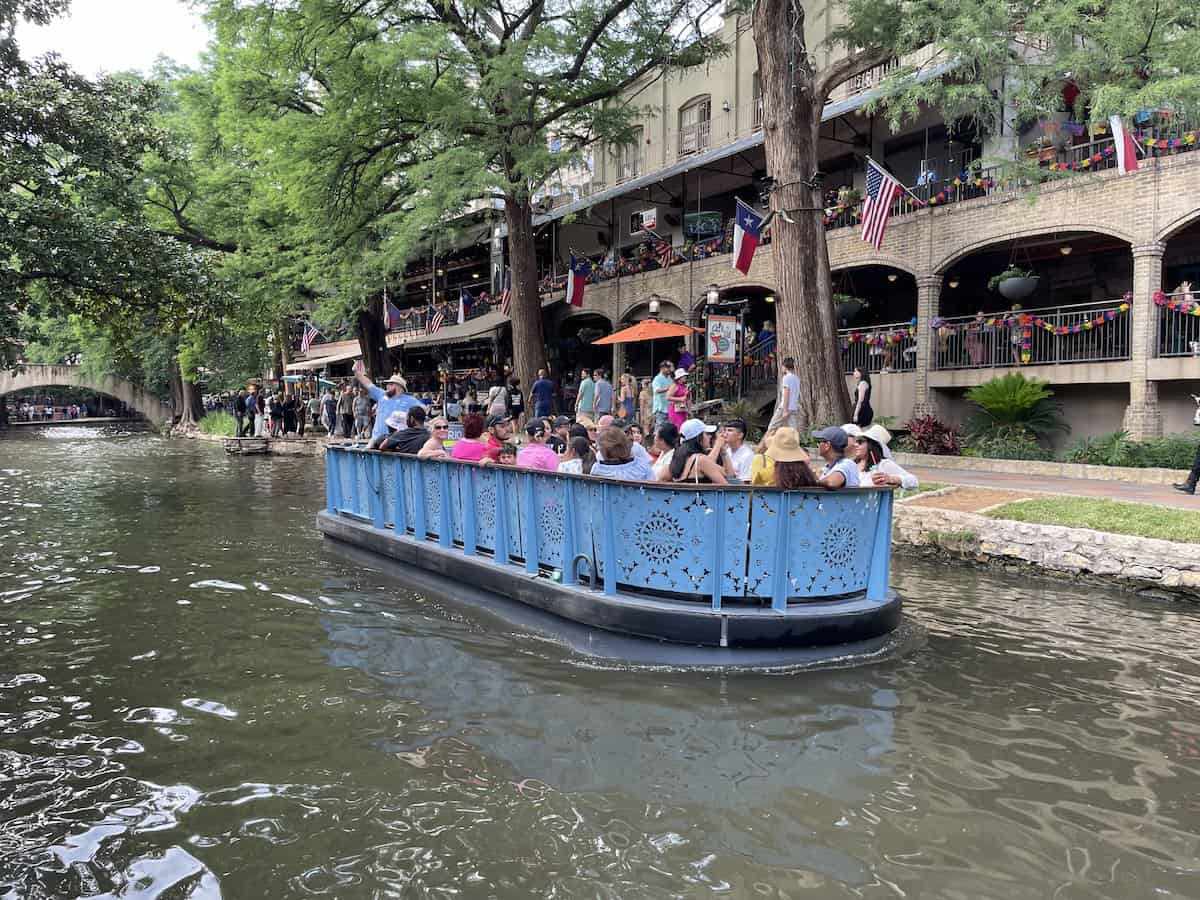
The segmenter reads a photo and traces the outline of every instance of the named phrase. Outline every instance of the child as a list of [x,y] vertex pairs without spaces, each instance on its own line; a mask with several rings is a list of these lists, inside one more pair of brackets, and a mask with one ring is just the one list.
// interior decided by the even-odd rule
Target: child
[[515,445],[507,443],[500,447],[497,463],[506,466],[515,466],[517,462],[517,449]]

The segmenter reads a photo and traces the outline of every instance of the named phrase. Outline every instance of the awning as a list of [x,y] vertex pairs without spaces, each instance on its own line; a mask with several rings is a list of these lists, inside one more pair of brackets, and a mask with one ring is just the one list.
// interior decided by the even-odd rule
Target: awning
[[307,359],[301,362],[291,363],[286,366],[287,371],[305,371],[323,368],[329,364],[361,357],[361,352],[356,345],[355,349],[313,359]]
[[[533,224],[537,226],[595,206],[600,203],[627,195],[695,169],[703,167],[762,145],[764,134],[760,131],[727,144],[686,157],[669,166],[629,180],[553,210],[546,214],[534,217]],[[844,99],[826,104],[822,114],[822,121],[830,121],[855,110],[881,95],[881,87],[874,87]],[[915,77],[916,82],[921,83],[942,75],[956,67],[952,61],[942,63],[920,72]],[[508,231],[501,225],[504,235]]]

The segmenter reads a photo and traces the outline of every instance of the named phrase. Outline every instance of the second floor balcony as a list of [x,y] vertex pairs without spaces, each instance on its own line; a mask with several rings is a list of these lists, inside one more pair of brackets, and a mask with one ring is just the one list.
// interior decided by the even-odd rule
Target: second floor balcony
[[678,138],[678,156],[681,158],[707,150],[711,144],[711,121],[707,119],[680,126]]

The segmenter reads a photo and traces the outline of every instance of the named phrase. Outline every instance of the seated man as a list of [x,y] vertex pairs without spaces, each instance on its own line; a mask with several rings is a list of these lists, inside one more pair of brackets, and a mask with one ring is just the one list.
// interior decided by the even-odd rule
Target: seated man
[[619,428],[610,426],[600,430],[597,440],[598,444],[598,458],[591,470],[591,475],[625,481],[654,481],[652,466],[648,454],[636,454],[628,435]]
[[818,441],[818,453],[826,463],[818,479],[819,484],[831,490],[836,490],[848,487],[859,487],[859,471],[856,463],[845,456],[848,444],[848,435],[842,428],[830,426],[812,433]]
[[[425,428],[426,410],[424,406],[414,406],[408,411],[405,423],[407,427],[396,429],[382,439],[379,445],[379,450],[416,454],[425,446],[431,436],[429,431]],[[393,428],[399,424],[399,413],[394,413],[386,419],[388,427]]]

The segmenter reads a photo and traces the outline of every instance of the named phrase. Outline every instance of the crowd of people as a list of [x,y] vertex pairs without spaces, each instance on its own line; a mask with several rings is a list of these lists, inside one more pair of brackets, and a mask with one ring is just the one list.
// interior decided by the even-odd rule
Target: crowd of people
[[21,399],[13,404],[11,413],[16,422],[66,421],[103,416],[128,415],[128,410],[125,404],[114,401],[104,404],[97,402],[82,401],[77,403],[57,404],[51,396],[46,398]]
[[[891,458],[889,432],[880,425],[848,423],[811,432],[819,458],[812,461],[787,410],[797,391],[785,378],[780,401],[785,412],[756,447],[748,443],[749,430],[746,421],[735,417],[717,426],[691,415],[685,371],[664,360],[653,383],[653,425],[649,433],[626,414],[633,399],[623,378],[615,388],[606,370],[583,371],[574,398],[574,416],[548,414],[549,391],[538,391],[537,384],[547,379],[543,369],[529,397],[535,414],[524,422],[501,402],[499,392],[485,414],[471,411],[462,418],[462,437],[449,442],[450,421],[444,414],[434,413],[408,392],[404,378],[395,374],[380,388],[372,383],[359,363],[354,370],[359,389],[342,394],[351,398],[346,416],[352,419],[350,434],[367,441],[367,448],[415,455],[422,459],[447,458],[466,462],[608,478],[621,481],[702,484],[748,484],[792,488],[815,487],[836,490],[878,486],[917,487],[917,479]],[[361,420],[368,406],[356,406],[361,399],[374,403],[374,419]],[[788,358],[783,364],[790,374],[795,364]]]

